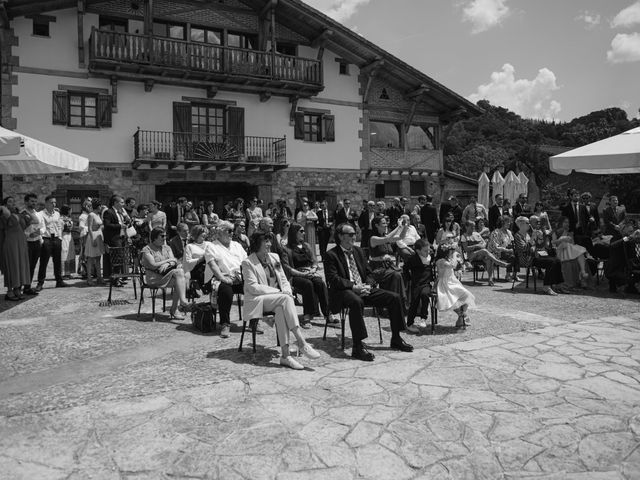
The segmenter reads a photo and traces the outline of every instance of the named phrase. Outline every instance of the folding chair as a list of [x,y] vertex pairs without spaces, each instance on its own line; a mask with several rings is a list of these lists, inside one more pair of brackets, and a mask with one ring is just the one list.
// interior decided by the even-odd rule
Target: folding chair
[[119,280],[124,279],[131,279],[133,284],[134,294],[134,298],[137,299],[136,280],[138,273],[136,267],[138,262],[136,260],[136,253],[134,247],[130,245],[126,245],[122,247],[109,247],[109,255],[111,266],[111,270],[109,292],[107,304],[112,305],[112,292],[114,284]]

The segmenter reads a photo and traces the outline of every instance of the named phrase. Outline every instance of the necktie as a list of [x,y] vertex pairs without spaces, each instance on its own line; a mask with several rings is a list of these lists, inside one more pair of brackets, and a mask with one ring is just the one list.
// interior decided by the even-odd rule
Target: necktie
[[347,251],[345,251],[349,265],[349,269],[351,276],[351,281],[356,285],[362,284],[362,280],[357,267],[352,249]]
[[574,205],[576,222],[576,226],[577,228],[580,224],[579,211],[578,204],[576,203]]
[[186,239],[185,239],[182,240],[183,244],[183,248],[184,246],[186,249],[187,241]]

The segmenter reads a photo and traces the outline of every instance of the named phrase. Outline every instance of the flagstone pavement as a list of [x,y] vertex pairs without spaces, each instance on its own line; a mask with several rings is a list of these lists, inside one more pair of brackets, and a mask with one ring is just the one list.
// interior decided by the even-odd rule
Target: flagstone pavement
[[608,297],[600,291],[548,297],[521,288],[513,294],[507,285],[472,287],[479,304],[466,331],[455,332],[453,315],[442,315],[435,335],[405,336],[417,349],[411,354],[390,351],[388,321],[382,319],[384,343],[379,345],[377,319],[367,318],[374,363],[364,363],[348,359],[349,348],[340,351],[337,328],[323,342],[321,321],[303,333],[322,354],[318,361],[303,360],[305,371],[293,371],[279,366],[275,335],[270,329],[258,337],[258,352],[253,355],[248,341],[243,352],[237,352],[239,334],[236,327],[230,339],[194,333],[188,321],[170,321],[163,313],[151,324],[148,300],[138,321],[131,289],[118,289],[116,298],[126,298],[132,303],[110,307],[97,306],[106,296],[104,289],[82,288],[79,281],[73,289],[46,289],[36,298],[12,306],[0,305],[0,360],[0,479],[394,479],[528,479],[587,480],[640,479],[640,312],[638,298]]

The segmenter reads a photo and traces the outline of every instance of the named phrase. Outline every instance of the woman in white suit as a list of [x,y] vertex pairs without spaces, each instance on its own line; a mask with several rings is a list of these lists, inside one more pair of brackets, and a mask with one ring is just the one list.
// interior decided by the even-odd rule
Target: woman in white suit
[[243,315],[245,319],[262,318],[265,312],[274,312],[276,328],[282,351],[279,364],[298,370],[305,368],[297,361],[291,357],[289,349],[289,332],[293,333],[298,343],[298,355],[303,354],[311,359],[318,359],[320,354],[309,345],[302,335],[291,287],[285,276],[280,260],[277,254],[270,253],[272,238],[271,234],[257,232],[252,235],[250,245],[250,255],[242,264],[242,270],[244,281],[244,296]]

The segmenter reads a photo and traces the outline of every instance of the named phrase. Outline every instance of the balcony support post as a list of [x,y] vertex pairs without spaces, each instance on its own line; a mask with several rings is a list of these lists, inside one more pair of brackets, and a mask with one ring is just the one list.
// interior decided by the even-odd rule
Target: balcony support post
[[112,107],[112,113],[117,113],[117,78],[116,76],[112,76],[110,80],[111,85]]
[[298,101],[299,97],[297,96],[291,96],[290,99],[291,106],[290,115],[290,124],[293,125],[295,121],[295,115],[297,108]]
[[276,63],[275,59],[277,46],[276,41],[276,27],[275,12],[275,8],[271,8],[271,13],[271,64],[269,72],[273,79],[275,71],[274,70]]
[[153,0],[145,0],[144,17],[144,25],[145,33],[147,36],[147,48],[149,61],[150,65],[154,63],[153,56]]
[[78,0],[77,9],[77,24],[78,44],[78,48],[79,68],[85,68],[85,62],[84,39],[84,31],[83,27],[84,23],[85,3],[84,0]]

